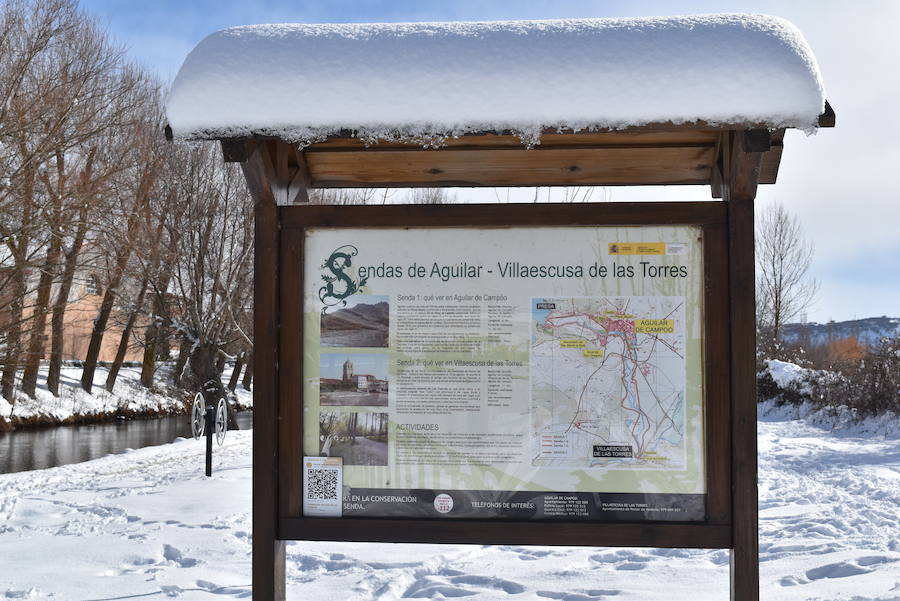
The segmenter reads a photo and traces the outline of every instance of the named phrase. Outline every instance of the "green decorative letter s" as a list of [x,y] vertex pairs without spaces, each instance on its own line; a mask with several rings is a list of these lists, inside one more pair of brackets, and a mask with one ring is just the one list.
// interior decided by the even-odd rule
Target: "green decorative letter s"
[[[351,245],[345,245],[336,249],[320,267],[323,270],[327,269],[331,275],[325,274],[321,276],[325,284],[319,290],[319,299],[324,304],[322,311],[323,316],[329,307],[340,305],[344,306],[347,304],[345,299],[360,290],[365,284],[368,279],[364,278],[358,282],[354,281],[344,270],[352,266],[352,258],[358,254],[358,249]],[[335,286],[339,281],[342,285]]]

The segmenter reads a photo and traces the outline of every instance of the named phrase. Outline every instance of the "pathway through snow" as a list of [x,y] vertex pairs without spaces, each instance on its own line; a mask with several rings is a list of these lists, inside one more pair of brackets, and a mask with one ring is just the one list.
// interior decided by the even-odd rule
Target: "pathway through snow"
[[[59,599],[69,601],[125,599],[237,599],[250,597],[250,432],[230,433],[224,447],[216,450],[213,479],[203,479],[203,444],[191,440],[147,448],[82,464],[0,476],[0,599]],[[764,421],[760,423],[760,503],[761,597],[768,600],[900,600],[900,439],[873,439],[827,432],[800,421]],[[288,598],[375,600],[465,597],[484,599],[587,601],[665,598],[694,601],[728,598],[728,553],[714,550],[611,549],[314,543],[288,544]]]

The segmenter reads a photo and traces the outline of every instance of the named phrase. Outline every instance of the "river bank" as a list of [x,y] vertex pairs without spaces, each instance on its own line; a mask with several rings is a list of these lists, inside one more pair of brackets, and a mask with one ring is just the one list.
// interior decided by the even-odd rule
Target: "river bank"
[[[52,468],[95,460],[105,456],[131,452],[136,449],[167,444],[180,440],[192,438],[191,419],[189,415],[177,415],[150,419],[118,420],[102,423],[79,424],[45,428],[23,428],[15,431],[0,433],[0,474],[6,474]],[[252,429],[252,412],[238,412],[235,417],[236,424],[240,430]],[[205,443],[201,440],[192,444],[205,448]],[[218,449],[217,445],[213,451],[216,456]],[[229,437],[236,430],[226,433]]]
[[[87,393],[80,387],[81,367],[64,366],[61,373],[60,396],[52,396],[46,386],[46,368],[40,371],[35,399],[17,391],[14,405],[0,397],[0,432],[29,428],[42,428],[66,425],[107,423],[122,420],[146,419],[186,414],[190,412],[193,396],[180,389],[163,383],[172,381],[171,375],[164,372],[172,367],[164,364],[153,388],[147,389],[140,384],[140,368],[126,366],[121,369],[112,394],[104,389],[109,368],[97,367],[92,393]],[[235,395],[236,399],[235,410],[242,411],[252,409],[252,393],[238,385]],[[222,377],[226,383],[230,376],[231,367],[226,367]]]

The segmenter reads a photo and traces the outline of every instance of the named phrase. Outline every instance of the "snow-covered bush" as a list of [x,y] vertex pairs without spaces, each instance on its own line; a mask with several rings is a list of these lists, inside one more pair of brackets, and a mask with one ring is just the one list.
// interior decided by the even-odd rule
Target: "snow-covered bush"
[[838,367],[846,382],[846,390],[842,391],[850,401],[851,406],[856,407],[863,415],[875,415],[890,411],[900,414],[900,337],[883,338],[883,339],[863,357],[846,362]]
[[879,345],[861,355],[851,355],[841,360],[828,362],[827,369],[813,369],[784,361],[770,359],[762,361],[762,367],[757,374],[757,396],[759,401],[774,401],[777,405],[810,403],[816,406],[848,407],[861,417],[891,413],[900,414],[900,338],[884,338]]
[[807,402],[818,404],[825,404],[829,403],[824,392],[841,379],[841,375],[823,370],[815,370],[803,367],[793,363],[772,359],[763,362],[763,368],[757,374],[757,396],[759,401],[773,400],[778,404],[801,404]]

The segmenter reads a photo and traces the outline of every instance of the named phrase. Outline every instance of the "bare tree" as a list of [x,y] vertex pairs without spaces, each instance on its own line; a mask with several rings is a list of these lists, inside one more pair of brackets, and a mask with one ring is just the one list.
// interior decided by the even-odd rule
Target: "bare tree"
[[[119,125],[127,105],[142,101],[132,92],[140,77],[122,61],[122,50],[113,45],[93,21],[81,13],[69,15],[68,26],[60,36],[60,40],[48,49],[44,68],[38,69],[35,77],[41,81],[52,79],[56,83],[42,95],[40,102],[48,105],[39,124],[46,155],[38,172],[42,208],[38,221],[45,229],[47,241],[37,285],[21,387],[25,394],[34,397],[40,360],[45,352],[45,331],[51,307],[51,288],[57,279],[62,256],[72,259],[74,254],[64,246],[74,215],[84,217],[82,192],[87,174],[103,176],[103,170],[94,169],[96,145]],[[74,247],[78,246],[78,228],[84,228],[86,223],[75,225]]]
[[169,312],[168,289],[172,278],[171,265],[174,260],[174,254],[169,246],[163,249],[163,245],[168,245],[168,240],[163,239],[159,241],[161,255],[158,259],[159,263],[158,268],[151,276],[150,284],[151,290],[151,308],[148,318],[149,323],[144,331],[142,366],[140,380],[142,385],[147,388],[152,388],[156,369],[156,363],[159,358],[167,359],[169,357],[171,325],[171,316]]
[[231,392],[235,392],[240,376],[244,366],[247,355],[247,351],[242,351],[237,354],[231,375],[227,387]]
[[388,200],[393,198],[399,193],[399,202],[406,204],[451,204],[456,202],[456,195],[450,192],[445,188],[413,188],[406,190],[387,188],[382,189],[370,188],[335,188],[331,189],[309,189],[310,203],[315,204],[343,205],[387,204]]
[[59,381],[63,352],[64,319],[77,274],[92,264],[92,256],[84,258],[82,252],[86,246],[92,250],[96,250],[98,216],[108,212],[108,203],[115,203],[116,177],[133,166],[130,161],[132,137],[121,132],[134,132],[144,118],[147,105],[154,102],[154,84],[133,66],[122,63],[119,51],[113,48],[108,53],[120,56],[120,60],[101,73],[90,96],[80,99],[78,104],[86,107],[88,118],[84,120],[83,135],[74,153],[70,152],[76,160],[69,160],[71,175],[65,177],[64,197],[65,206],[58,234],[63,239],[61,275],[52,309],[51,322],[51,345],[47,384],[51,394],[58,395]]
[[[9,0],[0,7],[0,174],[0,239],[5,247],[0,253],[3,270],[0,276],[0,288],[5,292],[0,299],[0,311],[5,312],[1,338],[5,347],[0,393],[12,403],[14,381],[25,345],[23,328],[29,294],[34,291],[32,271],[41,271],[42,297],[48,297],[57,250],[46,245],[59,246],[51,229],[45,228],[50,202],[42,184],[46,164],[70,147],[60,147],[59,140],[64,137],[72,115],[76,112],[71,94],[79,91],[68,84],[77,79],[84,80],[84,70],[80,70],[73,59],[83,51],[78,33],[84,22],[73,0],[47,0],[40,2]],[[35,346],[32,336],[28,348]]]
[[416,188],[410,190],[407,197],[407,202],[411,204],[450,204],[456,201],[455,194],[450,194],[446,188]]
[[311,204],[336,205],[352,205],[373,204],[377,196],[378,190],[371,188],[335,188],[331,189],[320,189],[308,190]]
[[759,344],[764,350],[777,358],[783,326],[798,317],[814,303],[819,287],[817,280],[811,276],[810,270],[814,255],[814,245],[806,239],[802,226],[796,216],[790,214],[778,203],[769,204],[760,214],[756,240],[756,260],[757,264],[756,281],[757,322],[759,330]]
[[252,349],[248,356],[246,364],[246,368],[242,380],[242,387],[246,390],[251,390],[253,375],[253,358]]
[[106,230],[106,246],[109,250],[104,294],[93,327],[82,374],[81,385],[86,392],[91,392],[104,334],[117,301],[120,287],[123,283],[142,225],[150,222],[152,218],[148,216],[150,204],[157,187],[164,160],[163,144],[158,135],[163,120],[157,88],[148,82],[143,96],[149,100],[148,105],[137,109],[140,115],[128,129],[123,128],[120,134],[129,144],[128,169],[123,170],[116,178],[116,184],[112,189],[113,197],[109,207]]
[[252,285],[253,208],[239,169],[233,165],[222,165],[215,144],[179,144],[185,157],[178,172],[181,199],[185,210],[166,224],[177,251],[177,257],[172,266],[173,298],[176,307],[173,311],[173,324],[190,344],[183,348],[181,360],[186,352],[188,356],[181,374],[176,374],[182,387],[203,393],[209,403],[228,396],[216,364],[224,350],[238,341],[251,345],[248,334],[241,325],[250,309]]
[[116,380],[123,364],[128,350],[137,345],[132,339],[135,331],[135,327],[143,313],[144,300],[150,284],[151,274],[148,270],[141,276],[136,296],[127,308],[125,320],[120,324],[121,330],[117,350],[108,372],[105,387],[108,392],[113,392]]

